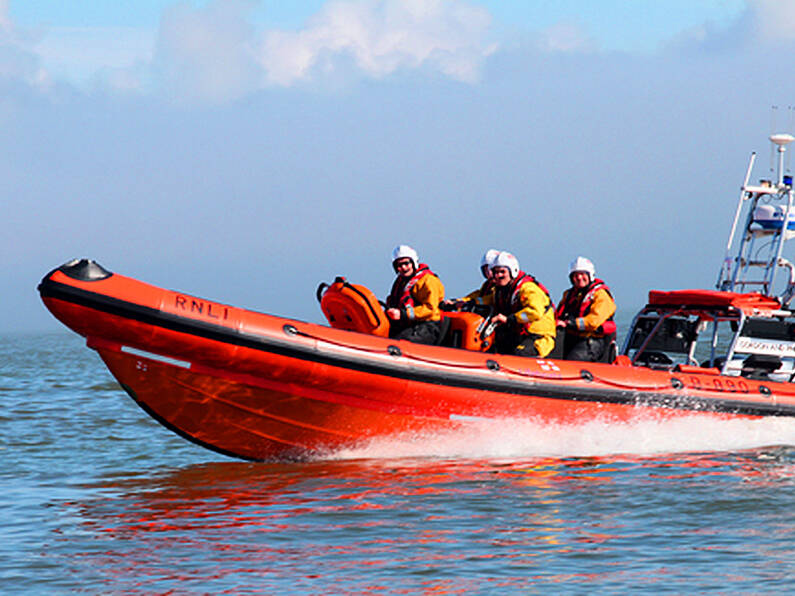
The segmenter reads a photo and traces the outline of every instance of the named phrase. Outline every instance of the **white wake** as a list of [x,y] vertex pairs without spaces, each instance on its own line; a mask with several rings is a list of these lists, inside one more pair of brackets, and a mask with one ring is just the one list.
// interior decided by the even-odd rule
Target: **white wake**
[[335,459],[435,457],[450,458],[521,458],[544,457],[588,457],[623,454],[642,455],[667,453],[729,451],[775,446],[795,446],[795,418],[779,418],[718,420],[695,415],[676,419],[660,420],[651,419],[628,422],[594,421],[578,425],[559,425],[541,424],[525,420],[507,420],[478,422],[460,431],[445,433],[407,435],[396,438],[376,439],[364,445],[336,452],[331,457]]

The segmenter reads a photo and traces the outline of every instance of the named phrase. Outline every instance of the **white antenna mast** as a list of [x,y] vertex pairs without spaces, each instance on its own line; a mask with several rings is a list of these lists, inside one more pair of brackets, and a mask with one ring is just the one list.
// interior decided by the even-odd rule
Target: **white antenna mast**
[[[791,131],[795,130],[795,107],[791,105],[788,108],[789,114],[789,118],[788,127],[785,129]],[[788,153],[786,157],[785,169],[787,173],[790,173],[790,166],[791,158]]]
[[[778,106],[774,104],[771,108],[770,135],[772,141],[772,136],[776,134],[777,126]],[[770,146],[769,170],[771,180],[774,176],[775,172],[775,148],[772,143]]]
[[[717,288],[724,291],[747,291],[752,288],[765,295],[772,296],[776,293],[776,276],[780,268],[788,269],[790,273],[786,288],[780,298],[782,304],[788,305],[795,295],[795,266],[783,257],[783,248],[786,241],[795,237],[795,195],[793,191],[793,176],[785,173],[786,147],[795,141],[795,136],[788,133],[774,133],[769,136],[771,144],[771,180],[761,180],[758,185],[749,183],[756,154],[751,155],[732,224]],[[746,219],[742,230],[738,229],[740,213],[745,205]],[[730,255],[735,235],[739,241],[736,257],[731,259]],[[755,249],[756,242],[766,242],[761,246]],[[773,159],[777,152],[777,161]]]
[[786,145],[794,141],[795,141],[795,137],[793,135],[786,133],[779,133],[770,135],[770,141],[777,146],[778,157],[777,180],[777,185],[782,185],[784,176],[784,155],[786,151]]

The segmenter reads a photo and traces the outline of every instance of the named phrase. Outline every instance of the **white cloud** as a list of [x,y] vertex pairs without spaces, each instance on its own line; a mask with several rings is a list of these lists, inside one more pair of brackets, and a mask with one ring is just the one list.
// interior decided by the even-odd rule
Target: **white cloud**
[[[78,85],[94,80],[98,77],[115,80],[121,78],[130,79],[130,71],[137,65],[151,63],[154,38],[152,32],[141,28],[121,27],[55,27],[47,30],[47,34],[35,44],[34,49],[48,68],[59,77]],[[139,90],[143,85],[139,82],[135,85]],[[127,84],[122,87],[128,90],[131,85]]]
[[[212,0],[202,3],[176,1],[164,12],[158,31],[120,27],[75,28],[47,27],[34,36],[17,28],[10,17],[9,0],[0,0],[0,81],[19,83],[45,91],[51,88],[53,77],[78,85],[92,83],[112,92],[160,92],[179,101],[222,103],[268,87],[345,83],[351,76],[379,79],[401,72],[420,70],[467,83],[477,83],[486,60],[496,49],[490,12],[470,0],[330,0],[300,30],[258,30],[250,18],[257,0]],[[749,44],[765,46],[795,42],[795,0],[746,0],[746,10],[729,31],[708,22],[688,29],[675,37],[671,45],[698,47],[716,46],[742,48]],[[533,34],[533,46],[545,52],[590,53],[604,49],[587,22],[563,21]]]
[[774,43],[789,42],[795,40],[795,3],[790,0],[748,0],[749,8],[751,12],[754,32],[756,37],[760,40]]
[[11,20],[8,7],[8,0],[0,0],[0,80],[24,83],[37,88],[44,89],[49,88],[51,81],[48,72],[41,66],[39,57],[32,49],[33,43],[31,39],[22,32],[18,31]]
[[550,27],[540,34],[537,42],[542,50],[554,52],[575,52],[592,51],[596,49],[597,45],[584,28],[574,23],[566,22],[561,22]]
[[176,5],[166,12],[161,22],[154,63],[157,78],[167,94],[178,100],[220,102],[239,97],[253,90],[258,86],[261,75],[255,56],[256,35],[253,26],[245,19],[254,2],[245,0],[222,0],[210,3],[206,8],[194,9],[186,4]]
[[360,71],[371,77],[380,78],[402,69],[428,67],[454,79],[470,83],[477,81],[484,58],[495,49],[484,40],[491,21],[487,10],[460,1],[446,0],[346,0],[328,3],[309,23],[308,27],[297,32],[275,31],[265,33],[259,59],[265,71],[266,81],[271,84],[286,86],[311,79],[321,67],[334,68],[333,63],[323,59],[330,56],[351,60]]
[[9,12],[8,0],[0,0],[0,27],[3,31],[7,31],[12,28],[12,24],[10,19]]
[[420,69],[470,84],[478,81],[485,58],[496,49],[487,39],[492,24],[488,11],[462,0],[331,0],[300,30],[258,30],[249,18],[256,0],[213,0],[201,7],[185,2],[174,4],[164,12],[156,35],[141,29],[118,27],[75,28],[49,27],[41,30],[37,38],[16,28],[10,17],[7,0],[0,0],[0,78],[45,88],[52,84],[51,72],[77,86],[88,84],[113,92],[123,93],[156,91],[180,102],[225,103],[263,88],[320,82],[335,85],[348,79],[352,71],[356,76],[383,78],[397,72]]

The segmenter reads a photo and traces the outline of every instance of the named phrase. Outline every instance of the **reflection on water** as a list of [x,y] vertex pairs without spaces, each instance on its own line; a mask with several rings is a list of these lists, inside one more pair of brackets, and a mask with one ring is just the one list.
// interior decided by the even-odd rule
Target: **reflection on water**
[[[780,493],[782,487],[793,497],[793,450],[771,449],[735,454],[707,454],[657,458],[494,460],[363,460],[286,464],[215,463],[190,466],[172,472],[103,482],[91,489],[107,496],[66,503],[67,519],[49,545],[52,553],[69,558],[76,577],[143,592],[280,590],[413,592],[419,589],[455,593],[546,585],[578,590],[635,586],[633,592],[659,592],[659,583],[677,592],[731,582],[738,590],[762,580],[782,588],[793,569],[795,534],[790,500]],[[736,563],[755,561],[759,564],[737,576]],[[77,549],[72,539],[74,531],[84,535]],[[731,552],[733,563],[714,556]]]

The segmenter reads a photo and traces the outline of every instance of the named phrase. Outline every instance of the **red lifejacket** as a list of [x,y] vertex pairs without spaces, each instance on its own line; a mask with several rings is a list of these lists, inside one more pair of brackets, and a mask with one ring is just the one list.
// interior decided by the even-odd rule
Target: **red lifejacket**
[[435,275],[429,268],[427,264],[420,263],[413,276],[409,278],[402,276],[398,276],[394,282],[386,302],[388,308],[397,308],[414,307],[415,303],[411,295],[411,290],[418,281],[427,275]]
[[[494,297],[495,311],[505,315],[509,315],[523,308],[519,298],[521,287],[527,283],[533,283],[541,289],[546,295],[549,301],[547,310],[555,308],[549,292],[546,287],[530,274],[519,271],[515,278],[506,286],[496,288]],[[522,324],[518,323],[522,332],[528,332],[529,323]]]
[[[566,292],[556,312],[556,319],[561,320],[568,318],[581,318],[587,315],[594,301],[595,294],[598,290],[603,289],[612,297],[610,290],[603,280],[596,278],[587,287],[580,291],[573,288]],[[594,332],[598,335],[611,336],[616,334],[617,327],[614,321],[613,314]]]

